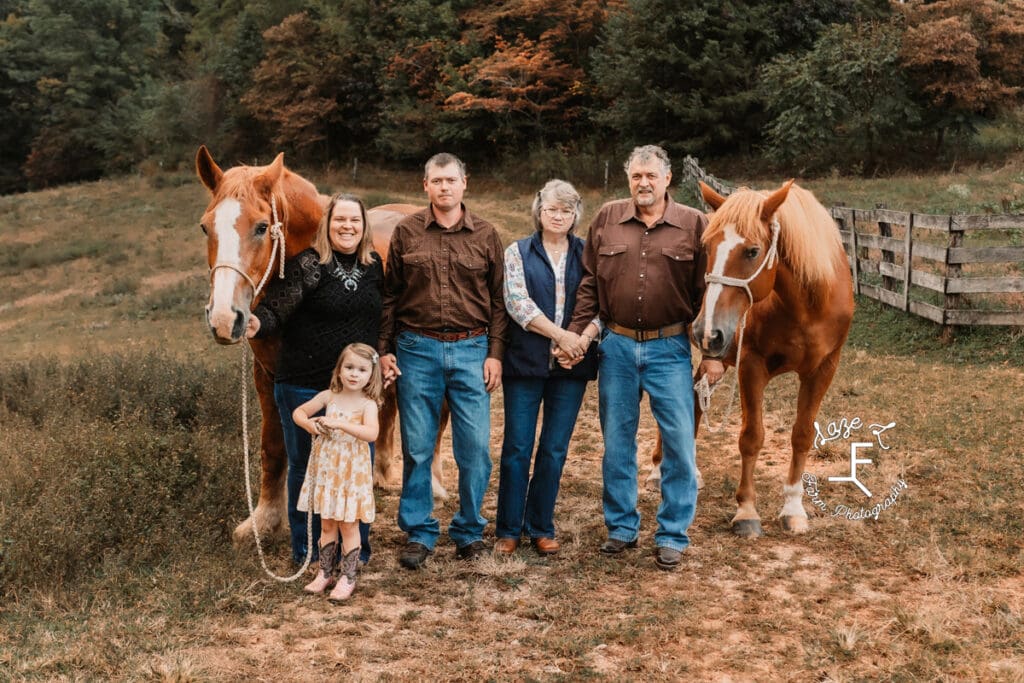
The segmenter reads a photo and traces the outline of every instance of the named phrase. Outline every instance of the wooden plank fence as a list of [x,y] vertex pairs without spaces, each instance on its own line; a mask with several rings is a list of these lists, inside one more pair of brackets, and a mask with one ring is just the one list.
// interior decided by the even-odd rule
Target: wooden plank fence
[[[839,230],[851,269],[856,293],[946,326],[967,325],[995,325],[1024,326],[1024,245],[1024,215],[939,215],[890,210],[880,206],[874,209],[859,209],[837,206],[829,210]],[[688,156],[682,162],[681,177],[706,182],[724,197],[735,189],[706,172],[695,158]],[[697,201],[707,209],[698,190]]]
[[[1024,215],[938,215],[889,210],[884,208],[868,209],[833,207],[831,213],[838,226],[854,278],[854,292],[944,325],[1024,325],[1024,247],[991,242],[1024,242]],[[969,246],[968,237],[986,244]],[[981,299],[993,299],[980,308],[976,305]]]

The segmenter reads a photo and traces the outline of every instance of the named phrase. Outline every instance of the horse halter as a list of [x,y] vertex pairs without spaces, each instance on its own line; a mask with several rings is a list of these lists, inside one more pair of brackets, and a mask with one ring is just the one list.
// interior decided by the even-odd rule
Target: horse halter
[[273,269],[274,263],[280,248],[279,269],[279,278],[283,279],[285,275],[285,255],[283,225],[278,216],[275,197],[272,193],[271,202],[273,223],[269,227],[269,231],[272,241],[272,252],[265,271],[258,285],[253,280],[244,270],[231,263],[217,262],[210,268],[210,275],[211,281],[216,270],[223,268],[232,270],[241,275],[253,290],[253,301],[259,294]]
[[755,302],[749,287],[750,283],[758,277],[764,269],[773,267],[778,255],[778,239],[780,231],[780,225],[777,219],[773,219],[771,226],[772,230],[772,241],[765,258],[752,275],[744,279],[706,273],[704,281],[708,284],[720,284],[724,286],[731,286],[743,288],[750,300],[751,306]]

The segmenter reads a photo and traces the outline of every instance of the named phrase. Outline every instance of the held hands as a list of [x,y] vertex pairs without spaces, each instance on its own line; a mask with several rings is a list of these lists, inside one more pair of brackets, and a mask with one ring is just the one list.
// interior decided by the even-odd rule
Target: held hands
[[575,357],[585,353],[581,336],[568,330],[563,330],[555,340],[557,350],[569,357]]
[[397,359],[394,354],[390,353],[380,356],[380,366],[385,388],[389,386],[402,374],[397,364]]
[[562,368],[569,369],[583,360],[593,339],[586,333],[579,335],[566,330],[556,341],[556,346],[551,353]]

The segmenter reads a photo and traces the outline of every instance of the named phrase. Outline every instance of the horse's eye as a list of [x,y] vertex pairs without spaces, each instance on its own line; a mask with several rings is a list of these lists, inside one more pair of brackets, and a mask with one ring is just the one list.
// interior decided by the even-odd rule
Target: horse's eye
[[756,247],[750,247],[745,250],[745,257],[749,259],[754,259],[759,255],[760,251],[760,247],[754,246]]
[[261,221],[254,225],[254,233],[257,237],[261,237],[267,233],[268,227],[268,223],[265,221]]
[[200,226],[201,231],[202,229],[203,234],[208,236],[208,230],[206,226],[206,225],[201,223]]

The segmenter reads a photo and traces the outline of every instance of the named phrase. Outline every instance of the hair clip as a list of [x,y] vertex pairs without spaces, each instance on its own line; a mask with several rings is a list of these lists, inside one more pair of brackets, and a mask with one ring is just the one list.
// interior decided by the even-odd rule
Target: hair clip
[[372,362],[375,366],[379,361],[379,354],[375,351],[374,350],[372,357]]

